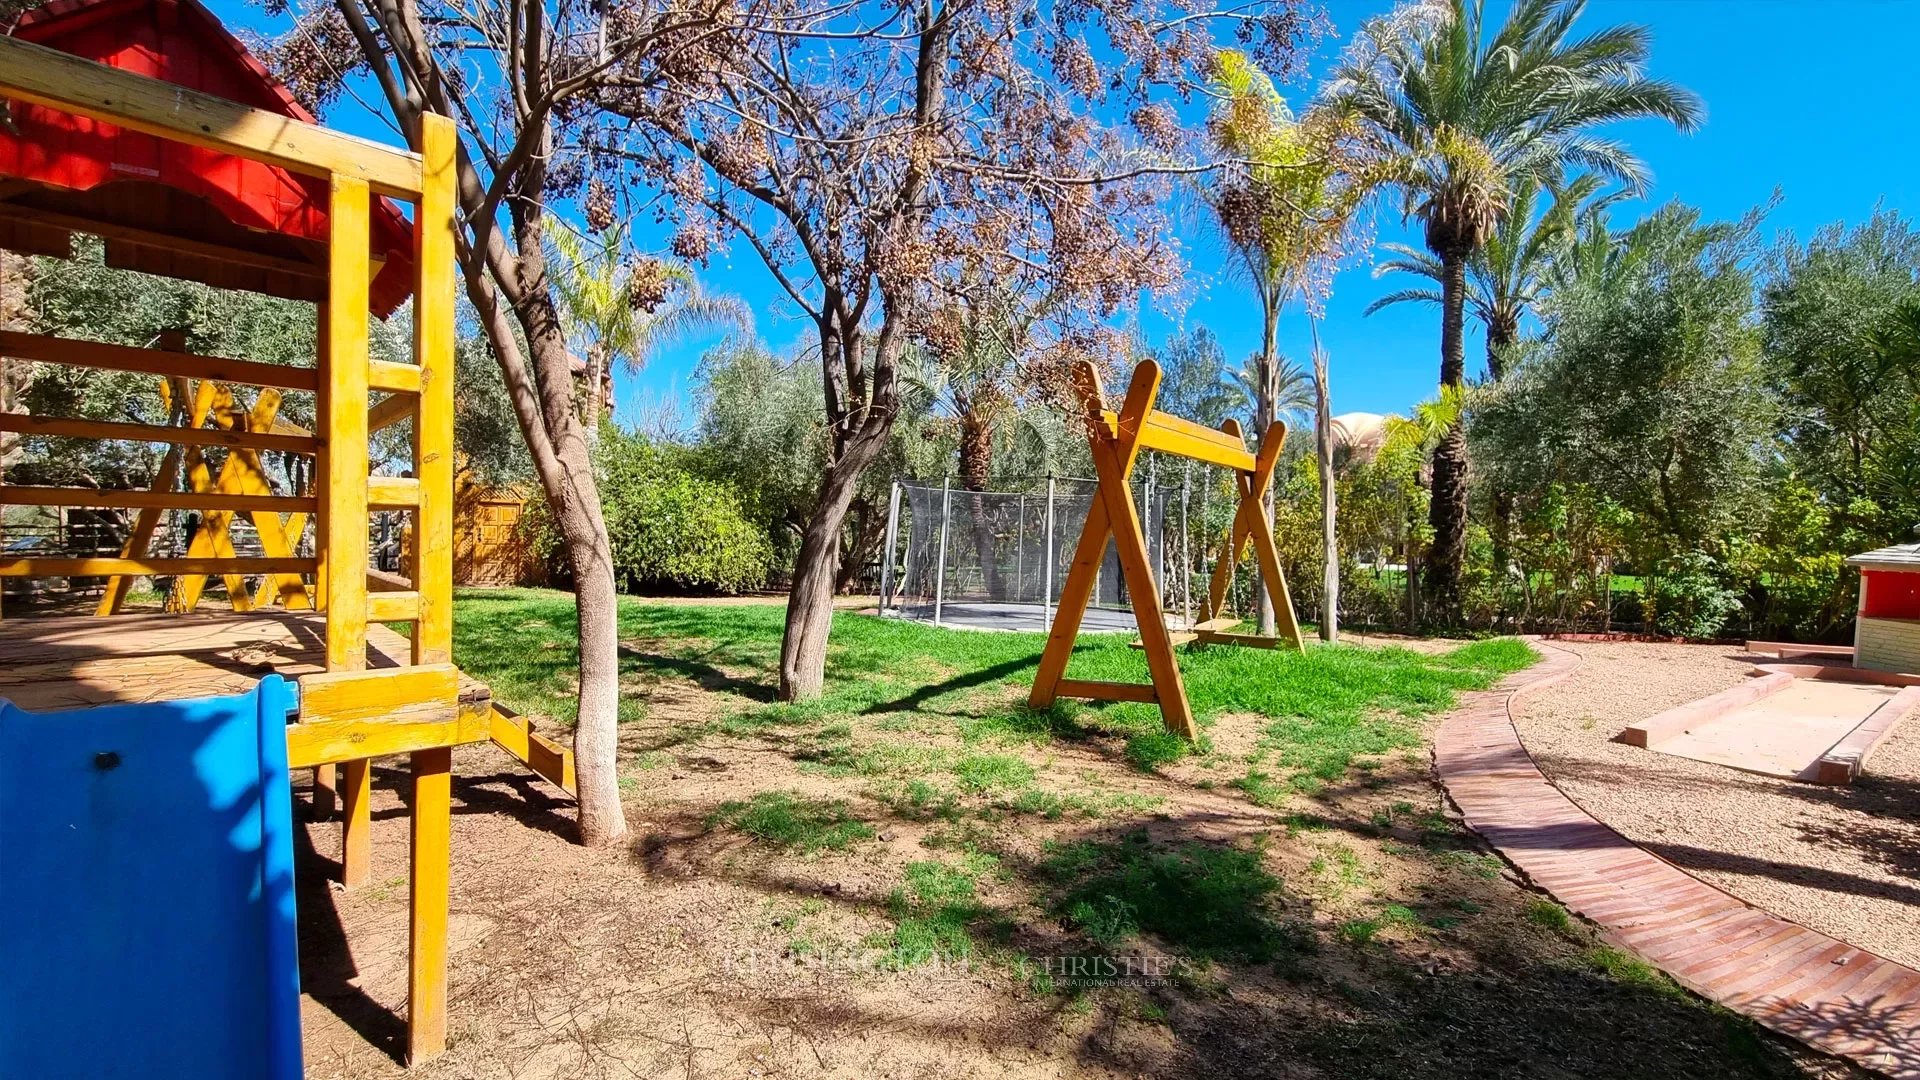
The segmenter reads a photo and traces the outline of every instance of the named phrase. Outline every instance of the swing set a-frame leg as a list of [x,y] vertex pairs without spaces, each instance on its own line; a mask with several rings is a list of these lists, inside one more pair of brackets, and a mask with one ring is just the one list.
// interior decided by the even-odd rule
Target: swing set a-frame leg
[[[1047,707],[1061,694],[1112,700],[1156,701],[1167,729],[1189,740],[1197,738],[1197,731],[1166,626],[1139,516],[1132,502],[1128,481],[1138,455],[1141,434],[1159,390],[1159,367],[1147,361],[1137,369],[1126,398],[1111,428],[1104,416],[1104,395],[1093,365],[1083,362],[1075,365],[1074,383],[1084,406],[1098,485],[1063,591],[1058,614],[1043,654],[1029,705]],[[1095,574],[1108,537],[1112,537],[1134,611],[1153,685],[1149,686],[1065,679],[1065,669],[1093,587]]]
[[[1263,434],[1253,473],[1235,473],[1235,484],[1239,500],[1226,545],[1214,569],[1207,599],[1200,612],[1203,623],[1214,618],[1224,609],[1231,574],[1250,542],[1260,570],[1260,576],[1275,613],[1277,637],[1300,651],[1304,644],[1290,593],[1279,563],[1276,543],[1263,505],[1285,439],[1286,425],[1276,420]],[[1222,427],[1237,437],[1240,433],[1238,423],[1230,420]],[[1235,638],[1203,632],[1200,639],[1231,640]],[[1267,639],[1241,637],[1245,644],[1267,644]]]

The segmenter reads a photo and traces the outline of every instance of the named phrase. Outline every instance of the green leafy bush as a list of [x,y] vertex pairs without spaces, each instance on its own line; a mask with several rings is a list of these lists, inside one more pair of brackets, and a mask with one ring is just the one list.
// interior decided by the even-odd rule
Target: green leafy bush
[[1706,638],[1718,635],[1742,605],[1742,593],[1725,585],[1721,565],[1707,554],[1692,552],[1672,558],[1653,587],[1655,625],[1659,631],[1684,637]]
[[[607,426],[603,429],[596,453],[601,497],[618,582],[623,591],[638,593],[741,593],[765,588],[772,567],[773,551],[765,533],[742,514],[742,496],[730,483],[703,478],[690,469],[685,451]],[[529,508],[530,527],[538,531],[540,549],[559,580],[565,581],[565,551],[543,505]]]

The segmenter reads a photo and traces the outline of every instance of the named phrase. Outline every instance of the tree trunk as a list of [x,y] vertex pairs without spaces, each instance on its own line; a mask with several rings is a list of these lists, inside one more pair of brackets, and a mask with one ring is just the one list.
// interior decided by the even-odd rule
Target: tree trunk
[[855,493],[859,477],[887,438],[885,428],[873,436],[864,431],[842,456],[827,467],[814,512],[802,533],[789,598],[782,645],[779,698],[784,701],[817,700],[823,691],[825,653],[831,627],[835,579],[839,557],[841,529]]
[[986,490],[990,480],[993,454],[993,423],[988,411],[993,406],[976,404],[960,416],[959,469],[962,485],[970,492],[969,501],[972,539],[985,584],[992,599],[1001,599],[999,567],[995,558],[994,536],[987,514],[985,499],[980,493]]
[[[831,630],[833,598],[845,518],[858,490],[858,480],[885,447],[898,409],[896,368],[899,322],[891,312],[880,325],[870,355],[863,334],[846,329],[850,322],[837,315],[821,320],[820,329],[823,386],[828,427],[833,436],[814,509],[801,533],[791,584],[780,658],[779,700],[792,702],[818,699],[823,691],[826,647]],[[860,361],[871,356],[870,374]]]
[[1340,587],[1340,560],[1336,523],[1336,478],[1334,472],[1334,447],[1331,416],[1328,358],[1318,342],[1317,334],[1312,358],[1315,383],[1316,444],[1321,500],[1321,527],[1323,546],[1323,562],[1322,611],[1319,629],[1320,640],[1329,643],[1337,642]]
[[[1467,454],[1463,420],[1456,419],[1436,446],[1433,457],[1430,520],[1434,535],[1425,567],[1429,614],[1444,621],[1457,624],[1460,614],[1460,591],[1467,519]],[[1443,315],[1440,382],[1443,389],[1464,387],[1464,349],[1465,255],[1442,252],[1443,276]]]
[[[1499,597],[1504,598],[1512,559],[1510,547],[1514,503],[1513,496],[1496,482],[1493,486],[1492,498],[1493,516],[1491,527],[1493,573]],[[1490,319],[1486,325],[1488,370],[1491,381],[1498,383],[1505,378],[1509,350],[1518,341],[1518,326],[1514,319],[1503,316]],[[1506,611],[1503,598],[1500,610],[1501,621],[1505,623]]]
[[[1256,422],[1251,433],[1256,452],[1266,429],[1275,419],[1279,377],[1279,354],[1277,346],[1277,324],[1282,296],[1276,288],[1269,284],[1262,294],[1263,318],[1262,348],[1256,402]],[[1271,636],[1277,632],[1276,615],[1261,572],[1256,566],[1253,578],[1257,631],[1260,635]],[[1274,518],[1274,497],[1271,486],[1262,498],[1261,511],[1271,525]]]
[[[467,291],[499,363],[538,478],[566,550],[574,583],[580,674],[579,708],[574,741],[581,841],[589,847],[621,841],[628,832],[620,800],[617,769],[619,673],[618,665],[617,592],[610,546],[585,431],[578,414],[572,369],[557,311],[545,287],[538,218],[515,220],[516,253],[510,256],[510,272],[489,274],[471,246],[462,248]],[[518,342],[490,282],[514,298],[513,319],[523,334],[534,378],[529,386]]]

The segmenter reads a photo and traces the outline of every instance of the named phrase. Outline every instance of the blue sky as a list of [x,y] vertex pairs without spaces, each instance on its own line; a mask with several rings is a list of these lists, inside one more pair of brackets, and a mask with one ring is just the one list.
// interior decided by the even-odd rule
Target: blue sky
[[[1762,227],[1767,235],[1789,229],[1803,239],[1829,221],[1861,222],[1880,203],[1904,213],[1920,212],[1920,147],[1913,142],[1911,42],[1920,39],[1920,5],[1854,2],[1801,5],[1779,0],[1592,0],[1585,23],[1642,22],[1654,32],[1652,72],[1690,87],[1706,100],[1707,122],[1692,135],[1680,135],[1661,122],[1635,122],[1614,128],[1650,166],[1655,178],[1648,198],[1619,207],[1616,225],[1674,198],[1700,206],[1709,218],[1735,218],[1780,191],[1784,198]],[[1403,305],[1364,319],[1361,313],[1374,298],[1397,287],[1392,277],[1374,278],[1368,257],[1338,275],[1321,330],[1331,358],[1335,412],[1397,412],[1432,394],[1437,378],[1438,313],[1430,308]],[[1197,297],[1174,319],[1148,308],[1139,323],[1151,341],[1185,326],[1203,322],[1219,336],[1232,363],[1258,346],[1260,318],[1244,288],[1224,271],[1216,241],[1200,234],[1189,238]],[[749,249],[720,253],[703,273],[710,289],[740,294],[753,306],[762,338],[779,348],[801,337],[806,329]],[[708,341],[688,341],[653,358],[641,375],[618,378],[619,418],[629,424],[664,407],[684,410],[692,372]],[[1366,18],[1390,6],[1373,0],[1330,0],[1327,10],[1342,41]],[[392,132],[345,101],[326,119],[339,126],[392,142]],[[1282,348],[1291,355],[1306,356],[1306,318],[1295,309],[1282,318]],[[1378,241],[1419,242],[1389,207],[1377,219]],[[237,25],[260,25],[259,10],[232,0],[215,0],[214,10]],[[1476,365],[1483,349],[1475,336],[1468,353]],[[1503,12],[1503,0],[1488,0],[1492,11]]]

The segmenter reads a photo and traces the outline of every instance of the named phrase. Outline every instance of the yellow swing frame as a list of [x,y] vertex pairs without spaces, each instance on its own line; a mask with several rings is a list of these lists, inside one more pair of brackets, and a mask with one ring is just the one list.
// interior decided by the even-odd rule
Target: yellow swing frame
[[[1173,646],[1189,642],[1303,649],[1300,630],[1280,564],[1270,524],[1262,508],[1286,434],[1286,424],[1274,421],[1262,434],[1257,454],[1248,451],[1238,421],[1227,420],[1219,431],[1154,409],[1163,371],[1149,359],[1137,365],[1119,411],[1108,411],[1097,370],[1085,360],[1074,365],[1073,384],[1082,405],[1098,485],[1077,545],[1029,699],[1031,708],[1048,708],[1059,696],[1159,704],[1166,729],[1191,741],[1198,735]],[[1143,448],[1226,468],[1234,474],[1239,501],[1198,622],[1189,630],[1176,633],[1167,627],[1139,515],[1132,498],[1128,480]],[[1066,670],[1109,539],[1113,540],[1152,679],[1146,684],[1066,678]],[[1276,614],[1279,635],[1271,637],[1228,632],[1242,620],[1222,614],[1233,569],[1250,543]]]

